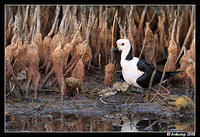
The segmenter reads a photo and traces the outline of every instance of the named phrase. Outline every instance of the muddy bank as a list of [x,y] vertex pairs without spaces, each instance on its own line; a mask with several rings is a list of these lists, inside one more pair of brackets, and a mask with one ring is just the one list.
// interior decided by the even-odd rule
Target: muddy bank
[[194,127],[193,118],[194,120],[194,113],[188,112],[184,114],[180,114],[180,112],[174,112],[168,109],[169,110],[162,111],[165,107],[156,102],[150,103],[139,103],[138,99],[141,95],[132,94],[133,98],[126,100],[131,96],[126,93],[119,92],[112,96],[102,98],[108,104],[105,104],[100,101],[100,97],[86,97],[85,95],[81,95],[73,97],[69,97],[65,96],[63,105],[60,102],[60,94],[55,92],[51,93],[40,93],[40,98],[43,102],[39,103],[36,102],[28,103],[25,101],[18,101],[15,99],[6,100],[6,104],[5,109],[8,114],[6,114],[6,121],[5,125],[6,131],[129,131],[127,132],[136,131],[193,131]]

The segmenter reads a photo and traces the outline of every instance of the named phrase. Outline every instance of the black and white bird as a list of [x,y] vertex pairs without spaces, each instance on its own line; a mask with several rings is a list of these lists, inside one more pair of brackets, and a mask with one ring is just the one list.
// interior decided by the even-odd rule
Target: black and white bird
[[[121,51],[121,59],[120,63],[122,68],[122,74],[125,81],[129,84],[135,86],[133,87],[142,88],[148,88],[149,84],[152,74],[155,69],[152,65],[146,63],[141,59],[137,57],[132,56],[132,47],[131,42],[127,39],[120,39],[116,41],[117,47],[110,52]],[[157,70],[153,80],[152,85],[155,85],[159,83],[161,79],[162,75],[162,72]],[[177,71],[175,72],[166,72],[164,77],[164,81],[180,72]]]

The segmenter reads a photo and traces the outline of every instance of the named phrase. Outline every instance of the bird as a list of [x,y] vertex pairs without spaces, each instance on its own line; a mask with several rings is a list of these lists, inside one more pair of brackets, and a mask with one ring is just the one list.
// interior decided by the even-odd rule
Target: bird
[[[132,46],[130,40],[126,39],[118,39],[116,42],[117,47],[107,53],[121,51],[121,58],[120,63],[122,70],[122,75],[124,79],[128,84],[133,86],[137,88],[148,88],[149,84],[152,74],[155,69],[153,65],[151,64],[146,63],[145,61],[137,57],[133,56],[132,55]],[[152,86],[157,84],[160,82],[162,75],[163,72],[156,70],[156,72],[154,78],[152,82]],[[172,72],[166,72],[164,77],[163,81],[167,81],[170,77],[175,76],[180,71],[176,71]]]

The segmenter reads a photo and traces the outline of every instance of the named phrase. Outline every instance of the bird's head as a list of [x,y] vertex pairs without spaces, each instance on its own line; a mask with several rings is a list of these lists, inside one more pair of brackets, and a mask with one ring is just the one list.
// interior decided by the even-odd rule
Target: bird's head
[[131,44],[129,40],[127,39],[120,39],[116,41],[116,45],[118,46],[105,54],[103,55],[111,54],[109,53],[114,52],[121,51],[122,52],[127,50],[128,52],[131,46]]
[[131,45],[129,40],[127,39],[120,39],[116,41],[117,47],[118,50],[121,51],[128,50],[129,49]]

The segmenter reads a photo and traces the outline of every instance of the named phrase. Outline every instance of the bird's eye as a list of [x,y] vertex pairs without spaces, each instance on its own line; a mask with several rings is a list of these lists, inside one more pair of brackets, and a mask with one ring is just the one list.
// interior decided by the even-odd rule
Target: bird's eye
[[124,45],[124,43],[120,44],[123,45]]

